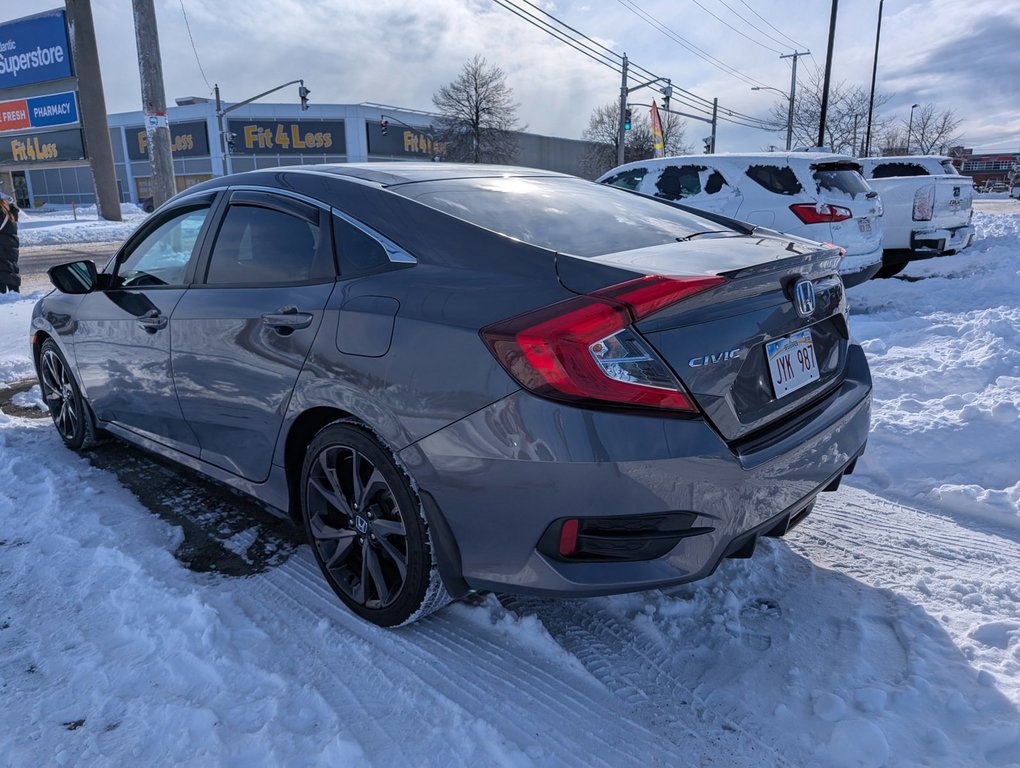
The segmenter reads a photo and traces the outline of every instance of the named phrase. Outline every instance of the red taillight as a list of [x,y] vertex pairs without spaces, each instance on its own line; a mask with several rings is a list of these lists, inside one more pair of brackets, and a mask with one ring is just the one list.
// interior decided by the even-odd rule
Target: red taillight
[[805,203],[790,205],[790,209],[804,224],[828,223],[841,221],[853,218],[853,212],[844,207],[822,203],[814,204]]
[[598,401],[632,406],[660,408],[691,413],[696,409],[670,370],[630,327],[636,321],[672,303],[725,282],[722,277],[690,277],[672,278],[651,276],[626,282],[588,295],[575,297],[486,327],[479,333],[496,358],[523,387],[537,394],[555,399],[579,402]]

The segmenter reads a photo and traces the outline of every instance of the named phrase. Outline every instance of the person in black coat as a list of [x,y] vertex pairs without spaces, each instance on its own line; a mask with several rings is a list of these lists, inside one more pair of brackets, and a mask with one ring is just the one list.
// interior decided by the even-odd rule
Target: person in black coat
[[0,198],[0,294],[5,293],[9,290],[20,293],[21,279],[18,265],[19,255],[19,242],[17,221],[19,210],[15,204],[4,199]]

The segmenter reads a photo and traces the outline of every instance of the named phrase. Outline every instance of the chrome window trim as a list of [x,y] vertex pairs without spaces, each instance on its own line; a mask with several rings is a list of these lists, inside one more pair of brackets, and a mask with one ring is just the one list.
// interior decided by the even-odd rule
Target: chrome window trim
[[330,211],[333,215],[354,227],[380,244],[386,253],[388,259],[391,263],[404,264],[417,264],[418,260],[392,241],[333,206]]

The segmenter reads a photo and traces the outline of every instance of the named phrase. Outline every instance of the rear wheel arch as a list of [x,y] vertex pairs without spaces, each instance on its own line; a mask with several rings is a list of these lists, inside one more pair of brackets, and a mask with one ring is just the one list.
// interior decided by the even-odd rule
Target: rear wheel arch
[[287,482],[289,506],[288,512],[294,523],[301,524],[301,473],[306,451],[318,432],[333,422],[353,418],[351,414],[341,409],[323,406],[309,409],[300,414],[293,422],[288,430],[285,442],[283,459]]

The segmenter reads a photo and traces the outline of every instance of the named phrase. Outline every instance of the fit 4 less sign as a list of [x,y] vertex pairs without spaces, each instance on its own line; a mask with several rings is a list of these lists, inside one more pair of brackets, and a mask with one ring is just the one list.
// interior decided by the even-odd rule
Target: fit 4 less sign
[[[210,155],[206,121],[193,121],[189,122],[171,124],[171,152],[174,157],[191,157],[206,156]],[[128,156],[133,162],[148,159],[147,148],[148,139],[145,129],[139,125],[126,129]]]
[[344,121],[254,121],[230,120],[228,130],[234,134],[234,154],[263,154],[286,155],[309,154],[346,154]]
[[11,135],[4,135],[0,140],[0,165],[10,164],[29,165],[48,162],[83,160],[86,156],[81,129],[69,129],[55,132]]

